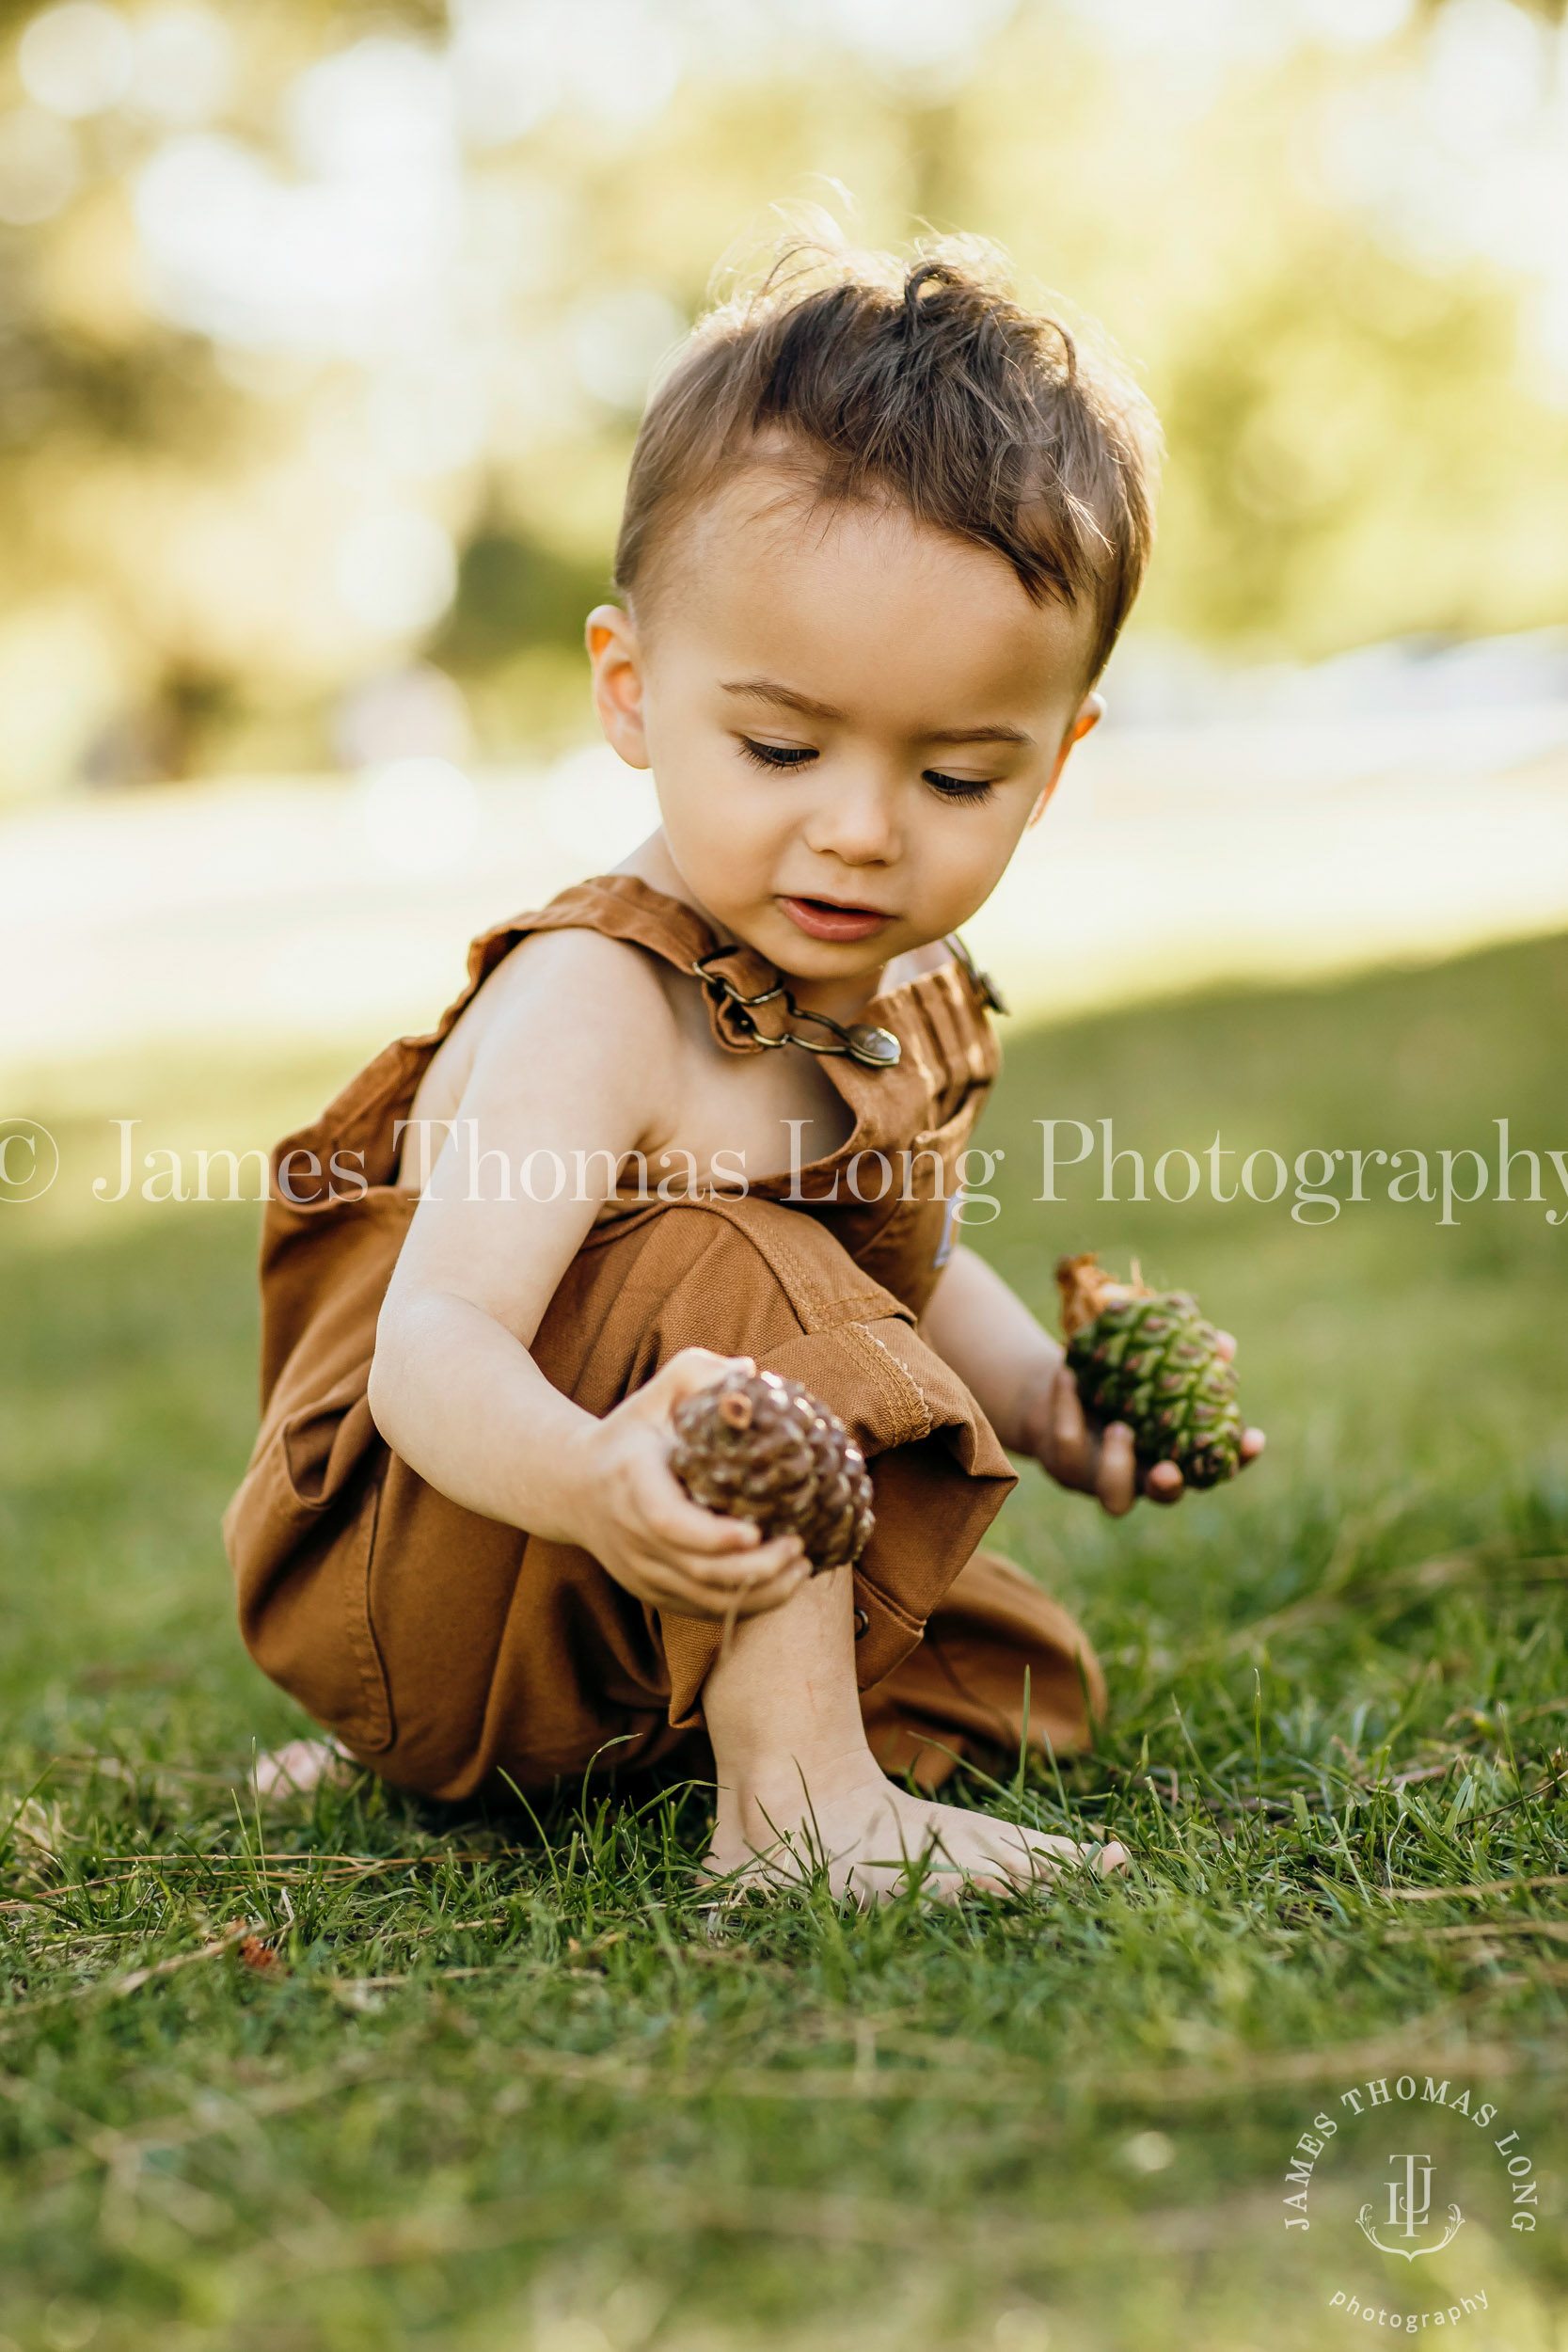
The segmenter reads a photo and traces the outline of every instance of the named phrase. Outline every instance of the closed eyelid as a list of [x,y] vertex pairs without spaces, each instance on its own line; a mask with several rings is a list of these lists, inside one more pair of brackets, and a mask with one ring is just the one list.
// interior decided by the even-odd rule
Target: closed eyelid
[[742,757],[761,768],[785,772],[797,770],[817,759],[820,755],[815,746],[770,744],[741,733],[736,738],[737,748]]
[[[755,766],[783,773],[794,772],[821,758],[817,746],[770,743],[739,731],[735,740],[742,756]],[[929,766],[920,771],[922,780],[950,802],[975,801],[989,798],[998,783],[1008,781],[1006,777],[963,777]]]
[[953,803],[975,803],[990,799],[999,780],[994,778],[966,778],[955,776],[939,770],[928,768],[922,771],[922,780],[942,798]]

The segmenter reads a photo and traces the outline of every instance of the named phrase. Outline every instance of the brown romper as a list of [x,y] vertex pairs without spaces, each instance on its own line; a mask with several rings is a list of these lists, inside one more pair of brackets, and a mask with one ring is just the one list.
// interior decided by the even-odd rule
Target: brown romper
[[[431,1034],[394,1041],[314,1121],[276,1147],[261,1248],[263,1423],[224,1525],[246,1645],[260,1666],[387,1780],[443,1799],[464,1799],[503,1774],[526,1790],[588,1769],[653,1761],[702,1728],[701,1688],[718,1649],[719,1626],[657,1612],[624,1591],[587,1552],[470,1513],[421,1480],[378,1436],[366,1400],[378,1311],[418,1197],[394,1184],[401,1120],[436,1048],[498,962],[531,931],[584,927],[633,943],[686,973],[705,955],[732,988],[706,987],[713,1033],[725,1050],[752,1054],[790,1023],[779,1001],[740,1009],[778,977],[750,947],[721,950],[696,912],[630,876],[589,881],[479,937],[469,952],[467,986]],[[858,1676],[870,1741],[885,1767],[934,1787],[974,1747],[1018,1748],[1027,1668],[1031,1742],[1077,1747],[1104,1701],[1099,1663],[1074,1621],[1009,1563],[974,1549],[1015,1477],[975,1400],[915,1328],[947,1250],[957,1166],[1000,1061],[981,982],[958,960],[879,997],[863,1018],[897,1036],[901,1058],[880,1069],[834,1056],[823,1063],[856,1119],[852,1136],[834,1154],[733,1192],[673,1200],[622,1190],[566,1271],[530,1350],[554,1387],[601,1417],[683,1347],[698,1343],[800,1379],[847,1422],[873,1468],[877,1529],[854,1573]]]

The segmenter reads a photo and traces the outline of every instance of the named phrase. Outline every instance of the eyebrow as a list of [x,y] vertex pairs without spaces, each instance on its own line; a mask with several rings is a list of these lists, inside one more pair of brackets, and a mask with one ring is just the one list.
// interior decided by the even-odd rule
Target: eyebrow
[[1036,739],[1025,731],[1006,723],[988,723],[977,727],[937,730],[922,739],[928,742],[956,745],[971,742],[998,741],[1032,747]]
[[721,691],[761,700],[829,722],[842,722],[847,715],[835,707],[800,693],[778,682],[762,677],[721,682]]
[[[835,707],[801,693],[779,682],[763,677],[721,682],[722,692],[759,700],[830,723],[843,723],[847,714]],[[1006,742],[1031,747],[1035,739],[1023,730],[1003,722],[964,728],[934,730],[921,738],[923,741],[954,745],[972,742]]]

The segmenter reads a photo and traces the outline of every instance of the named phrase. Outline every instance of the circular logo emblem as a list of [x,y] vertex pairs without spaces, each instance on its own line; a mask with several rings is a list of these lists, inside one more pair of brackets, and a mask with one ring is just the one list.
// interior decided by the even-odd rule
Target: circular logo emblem
[[47,1192],[58,1174],[59,1152],[53,1135],[40,1120],[24,1117],[0,1120],[0,1204],[15,1204],[38,1199]]
[[1476,2239],[1534,2233],[1538,2217],[1538,2185],[1532,2156],[1517,2127],[1471,2082],[1426,2072],[1377,2076],[1338,2090],[1300,2133],[1290,2153],[1283,2201],[1285,2233],[1327,2229],[1335,2272],[1327,2305],[1343,2321],[1391,2332],[1448,2330],[1474,2320],[1485,2328],[1489,2289]]

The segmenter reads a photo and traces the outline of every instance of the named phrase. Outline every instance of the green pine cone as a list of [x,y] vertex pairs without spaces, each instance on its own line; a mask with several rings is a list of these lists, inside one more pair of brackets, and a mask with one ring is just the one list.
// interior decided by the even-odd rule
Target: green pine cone
[[1242,1423],[1234,1368],[1219,1352],[1216,1333],[1188,1293],[1157,1294],[1106,1280],[1090,1259],[1064,1260],[1057,1272],[1063,1290],[1068,1367],[1073,1372],[1086,1411],[1101,1422],[1121,1421],[1132,1428],[1138,1462],[1146,1469],[1160,1461],[1174,1461],[1188,1486],[1209,1487],[1231,1478],[1240,1468]]

